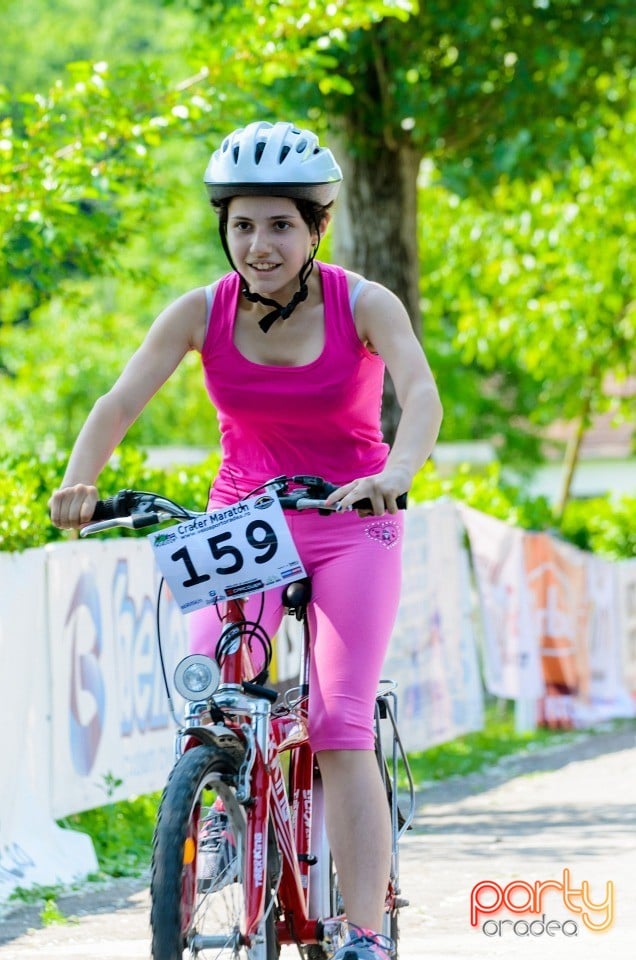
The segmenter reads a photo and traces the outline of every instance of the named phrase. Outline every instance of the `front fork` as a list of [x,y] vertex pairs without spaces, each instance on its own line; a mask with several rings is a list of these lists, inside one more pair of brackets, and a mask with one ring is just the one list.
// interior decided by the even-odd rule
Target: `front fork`
[[212,722],[207,704],[191,703],[186,715],[184,727],[177,732],[175,740],[175,754],[177,758],[187,750],[200,743],[212,745],[229,753],[235,752],[239,763],[235,791],[236,802],[244,809],[249,808],[249,815],[245,817],[244,874],[243,882],[245,893],[244,939],[248,946],[262,935],[262,922],[268,903],[269,872],[268,867],[268,828],[271,804],[272,774],[268,761],[271,723],[271,704],[265,699],[247,695],[236,685],[229,685],[215,694],[214,703],[226,717],[234,719],[235,727]]

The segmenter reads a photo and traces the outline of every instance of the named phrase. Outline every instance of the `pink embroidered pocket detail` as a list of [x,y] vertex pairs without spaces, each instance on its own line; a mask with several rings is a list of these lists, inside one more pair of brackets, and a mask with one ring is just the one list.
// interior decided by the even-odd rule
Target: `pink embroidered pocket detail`
[[395,546],[399,540],[400,536],[400,530],[398,525],[395,521],[379,519],[366,526],[366,535],[371,539],[388,548]]

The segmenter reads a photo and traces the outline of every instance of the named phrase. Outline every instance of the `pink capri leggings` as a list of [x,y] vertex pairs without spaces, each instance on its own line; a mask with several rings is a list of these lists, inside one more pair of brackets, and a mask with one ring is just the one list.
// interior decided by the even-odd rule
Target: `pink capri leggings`
[[[376,693],[399,602],[404,518],[402,514],[361,518],[354,512],[329,517],[288,512],[287,518],[297,550],[312,581],[312,601],[308,610],[312,645],[309,699],[309,736],[313,751],[374,748],[373,718]],[[213,655],[221,626],[216,608],[208,607],[189,615],[191,651]],[[282,591],[279,587],[265,592],[261,624],[272,638],[279,628],[284,611],[281,601]],[[246,618],[256,618],[261,605],[261,596],[253,596],[246,603]]]

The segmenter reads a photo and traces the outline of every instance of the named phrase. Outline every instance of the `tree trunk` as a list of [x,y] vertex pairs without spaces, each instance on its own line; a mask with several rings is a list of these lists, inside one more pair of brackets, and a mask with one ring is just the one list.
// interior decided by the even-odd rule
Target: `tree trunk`
[[568,441],[563,466],[563,471],[560,492],[555,507],[555,513],[559,523],[563,518],[564,512],[570,497],[574,476],[578,462],[581,446],[589,423],[590,399],[588,395],[584,400],[584,406],[578,419],[573,433]]
[[570,498],[571,490],[583,440],[591,421],[592,398],[602,392],[603,373],[598,369],[598,364],[594,363],[589,373],[588,379],[581,394],[581,404],[574,431],[568,442],[564,460],[561,487],[555,508],[555,513],[559,522],[562,520],[566,506]]
[[[417,178],[420,160],[419,154],[409,147],[398,145],[389,148],[384,144],[363,155],[355,155],[344,141],[335,144],[335,150],[343,170],[344,182],[337,204],[334,222],[334,260],[343,266],[382,284],[398,296],[409,313],[416,334],[421,338],[421,319],[419,301],[419,266],[417,252]],[[388,443],[393,441],[400,413],[392,381],[386,377],[382,414],[383,432]]]

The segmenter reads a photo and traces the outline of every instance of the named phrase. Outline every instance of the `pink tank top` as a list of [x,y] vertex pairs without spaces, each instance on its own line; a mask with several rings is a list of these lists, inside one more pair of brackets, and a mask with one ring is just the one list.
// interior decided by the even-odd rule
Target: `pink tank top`
[[205,384],[219,418],[222,462],[211,493],[218,503],[234,502],[263,482],[278,475],[314,474],[338,484],[382,471],[390,447],[381,440],[380,415],[385,363],[362,345],[355,328],[345,271],[338,267],[317,262],[323,289],[325,324],[325,345],[318,359],[303,366],[266,365],[249,361],[233,343],[233,333],[241,280],[236,272],[225,275],[217,284],[202,353]]

